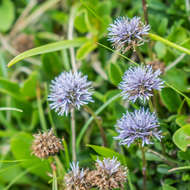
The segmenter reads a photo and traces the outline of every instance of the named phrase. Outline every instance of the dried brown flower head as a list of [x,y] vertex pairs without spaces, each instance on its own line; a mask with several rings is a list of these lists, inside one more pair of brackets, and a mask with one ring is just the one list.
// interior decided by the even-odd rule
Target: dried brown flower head
[[126,181],[127,174],[127,170],[125,167],[121,166],[120,162],[115,158],[112,159],[108,158],[104,158],[104,160],[103,161],[97,160],[96,163],[96,170],[91,171],[88,173],[87,180],[89,184],[91,184],[92,187],[97,187],[101,190],[109,190],[117,188],[124,188],[124,184]]
[[165,67],[164,62],[158,61],[160,60],[156,60],[154,61],[148,62],[147,64],[152,66],[153,70],[155,70],[155,71],[159,69],[160,69],[163,74],[165,70]]
[[14,43],[12,43],[16,50],[20,52],[23,52],[30,49],[34,47],[34,37],[31,35],[24,34],[20,34],[20,35],[16,37],[16,39],[12,42]]
[[54,155],[59,152],[60,149],[63,149],[60,139],[56,137],[53,133],[53,132],[52,128],[49,132],[45,132],[43,133],[39,132],[38,134],[34,134],[34,140],[32,146],[32,150],[33,150],[32,154],[33,154],[41,159],[46,158],[51,155]]
[[65,182],[66,190],[90,190],[90,186],[88,186],[86,179],[88,173],[88,169],[84,170],[85,169],[81,169],[80,170],[79,165],[78,161],[77,163],[72,162],[70,166],[71,166],[71,171],[65,175],[65,179],[64,177]]

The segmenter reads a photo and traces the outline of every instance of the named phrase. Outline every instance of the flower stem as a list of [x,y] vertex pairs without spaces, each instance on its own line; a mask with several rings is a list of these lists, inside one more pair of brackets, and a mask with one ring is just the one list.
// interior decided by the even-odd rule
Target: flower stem
[[142,3],[144,15],[144,19],[146,24],[149,24],[148,18],[147,5],[146,0],[142,0]]
[[138,48],[139,47],[135,47],[135,51],[136,51],[138,57],[143,64],[146,64],[142,54],[141,53]]
[[106,147],[107,145],[107,141],[104,129],[103,129],[101,120],[100,120],[96,114],[95,114],[91,108],[86,105],[85,108],[85,110],[93,116],[96,123],[100,131],[101,137],[102,137],[103,145],[104,146]]
[[145,153],[145,149],[141,144],[142,158],[143,164],[142,168],[143,180],[143,190],[146,190],[146,183],[147,179],[146,172],[146,162]]
[[72,158],[73,162],[76,162],[76,138],[75,123],[75,111],[73,107],[71,110],[71,125],[72,139]]

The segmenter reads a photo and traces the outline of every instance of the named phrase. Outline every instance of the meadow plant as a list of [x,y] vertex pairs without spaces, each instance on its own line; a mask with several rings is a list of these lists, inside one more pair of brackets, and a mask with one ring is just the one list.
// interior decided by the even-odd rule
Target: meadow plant
[[[6,71],[2,52],[0,52],[0,92],[6,93],[6,97],[0,101],[3,105],[18,105],[19,108],[0,108],[0,111],[14,111],[23,112],[23,117],[13,113],[0,114],[0,122],[8,129],[4,132],[0,130],[0,136],[7,138],[17,132],[11,139],[11,148],[1,145],[2,153],[0,167],[0,188],[7,190],[16,182],[16,187],[11,189],[49,189],[48,185],[52,182],[52,190],[91,190],[138,189],[149,190],[154,188],[166,190],[173,189],[187,190],[189,186],[189,174],[181,175],[177,174],[170,176],[168,172],[179,171],[190,168],[183,163],[188,163],[188,156],[184,154],[190,144],[189,137],[189,126],[188,113],[190,100],[188,96],[189,90],[188,82],[189,78],[183,73],[190,72],[185,62],[181,63],[186,54],[190,54],[188,43],[189,33],[185,31],[188,22],[189,2],[185,0],[187,9],[181,20],[174,24],[170,17],[166,19],[163,15],[168,14],[174,20],[174,8],[177,3],[177,19],[182,14],[181,10],[185,7],[178,1],[172,2],[170,9],[158,8],[163,2],[156,3],[151,1],[151,9],[157,8],[161,19],[159,27],[156,26],[158,20],[153,17],[149,20],[146,0],[141,0],[144,13],[144,23],[139,16],[129,17],[137,12],[135,1],[129,1],[122,7],[119,2],[99,1],[94,2],[82,0],[71,7],[67,7],[68,2],[58,5],[59,0],[48,0],[38,6],[41,1],[30,1],[26,9],[16,22],[12,30],[7,28],[10,34],[5,37],[6,29],[2,29],[0,21],[0,30],[4,33],[0,35],[2,47],[15,55],[20,51],[16,46],[24,47],[29,44],[28,48],[33,47],[35,41],[42,43],[40,38],[50,41],[57,41],[53,43],[32,49],[17,56],[7,65],[10,66],[24,58],[28,58],[19,71],[18,67],[12,77],[13,83],[7,80],[9,76]],[[20,38],[17,44],[11,42],[22,30],[30,33],[26,27],[48,9],[55,5],[60,6],[57,12],[52,11],[50,17],[45,17],[38,29],[45,26],[46,32],[38,32],[38,40],[32,38]],[[24,160],[22,164],[17,164],[15,168],[8,168],[8,174],[2,163],[12,156],[16,159],[12,161],[16,163]],[[3,0],[0,4],[0,15],[3,5],[14,11],[11,0]],[[128,5],[136,7],[133,11],[127,12],[127,16],[118,16],[118,14],[125,15],[125,9]],[[43,127],[43,132],[34,133],[33,138],[31,134],[39,124]],[[106,33],[108,41],[115,51],[103,44]],[[103,49],[99,48],[98,44],[115,53],[111,56]],[[173,48],[184,53],[177,58],[177,53],[165,46]],[[31,72],[34,67],[44,71],[39,75],[35,72]],[[37,59],[30,56],[44,54],[41,59],[43,64]],[[157,161],[152,167],[148,167],[147,160],[147,154],[150,162]],[[34,175],[34,186],[28,187],[29,182]],[[17,122],[22,132],[21,134],[12,122]],[[175,144],[182,151],[178,151],[171,142],[171,137]],[[23,85],[17,84],[28,76]],[[158,32],[161,36],[151,33],[150,30]],[[60,10],[70,11],[68,16]],[[175,41],[184,45],[184,47],[170,41]],[[94,152],[88,152],[87,147],[92,148]],[[59,41],[66,35],[68,40]],[[33,63],[29,67],[25,66],[27,62]],[[85,38],[77,37],[81,32]],[[10,174],[16,177],[8,180]],[[28,125],[28,118],[31,118],[30,127]],[[111,20],[115,15],[116,19],[110,24]],[[62,134],[66,139],[58,139]],[[154,153],[154,158],[146,153]],[[161,9],[165,10],[164,14],[160,14]],[[17,171],[24,172],[17,176]],[[52,17],[51,23],[46,20]],[[89,107],[88,103],[96,102]],[[61,50],[57,54],[51,52]],[[41,84],[38,80],[46,80]],[[79,160],[83,168],[79,168]],[[164,170],[160,170],[164,162]],[[160,42],[153,43],[152,39]],[[182,112],[187,115],[181,117]],[[181,128],[176,130],[178,124]],[[167,34],[166,38],[160,37]],[[53,33],[49,32],[53,27]],[[11,45],[15,46],[16,52]],[[179,68],[175,66],[181,64]],[[175,188],[171,186],[177,184]],[[20,10],[15,13],[19,14]],[[19,179],[24,176],[23,180]],[[88,78],[94,82],[90,82]]]

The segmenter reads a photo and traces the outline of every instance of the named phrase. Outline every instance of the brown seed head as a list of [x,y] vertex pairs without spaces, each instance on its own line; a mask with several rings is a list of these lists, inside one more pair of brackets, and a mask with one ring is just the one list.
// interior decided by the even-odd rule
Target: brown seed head
[[34,140],[32,146],[32,154],[33,154],[41,159],[46,158],[51,155],[54,155],[59,152],[60,149],[63,149],[60,139],[56,137],[53,133],[53,130],[51,130],[48,132],[40,133],[32,135],[34,136]]
[[[124,184],[126,181],[127,173],[127,169],[124,167],[120,165],[118,165],[118,167],[111,171],[114,171],[110,173],[111,169],[110,167],[108,171],[106,168],[107,167],[102,167],[98,164],[100,163],[96,163],[96,169],[92,171],[89,172],[87,178],[88,183],[91,184],[92,187],[96,187],[100,189],[101,190],[109,190],[117,188],[124,188]],[[109,161],[108,159],[105,161]]]
[[90,186],[88,184],[86,179],[87,177],[87,175],[89,171],[88,169],[84,170],[85,169],[80,169],[78,163],[78,161],[76,164],[74,163],[71,164],[71,171],[65,175],[64,179],[65,181],[65,190],[90,190]]

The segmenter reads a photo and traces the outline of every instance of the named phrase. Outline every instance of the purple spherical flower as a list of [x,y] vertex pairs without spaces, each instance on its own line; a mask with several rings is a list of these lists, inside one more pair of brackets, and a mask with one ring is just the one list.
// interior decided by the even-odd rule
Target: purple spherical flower
[[88,104],[88,102],[93,102],[92,97],[92,91],[91,82],[87,81],[87,76],[82,76],[82,72],[78,72],[72,73],[71,71],[69,72],[64,72],[57,77],[52,82],[50,86],[50,96],[49,94],[48,99],[51,103],[50,104],[50,108],[55,110],[58,114],[59,115],[64,115],[64,114],[68,115],[68,113],[72,107],[75,107],[79,110],[82,105]]
[[111,23],[109,29],[108,27],[109,34],[108,32],[109,42],[110,40],[113,44],[114,48],[118,49],[124,52],[131,48],[132,47],[138,46],[144,43],[145,39],[144,38],[145,35],[147,35],[149,30],[150,30],[150,26],[149,25],[145,25],[141,22],[140,17],[134,17],[131,19],[130,19],[127,17],[120,17],[116,19],[112,25]]
[[151,66],[135,66],[137,67],[132,67],[124,73],[123,80],[119,85],[119,89],[121,89],[123,98],[126,99],[130,100],[134,102],[139,98],[141,100],[145,102],[145,101],[149,99],[149,97],[153,95],[153,90],[161,90],[159,89],[163,88],[163,82],[159,77],[159,76],[161,73],[161,71],[159,69],[155,71],[154,72]]
[[136,110],[132,113],[127,111],[120,120],[118,120],[116,125],[116,129],[119,134],[120,135],[114,138],[118,140],[119,140],[121,145],[127,145],[128,147],[134,142],[138,140],[142,140],[142,147],[146,144],[152,144],[150,140],[151,140],[152,137],[156,137],[159,141],[161,138],[161,132],[162,131],[158,130],[159,125],[157,117],[155,113],[152,113],[148,110],[144,110],[144,108],[139,109],[141,110]]
[[112,159],[108,158],[104,158],[102,161],[98,159],[96,161],[97,165],[104,170],[110,175],[113,175],[111,174],[115,173],[120,169],[121,165],[119,161],[117,160],[118,159],[113,157]]

